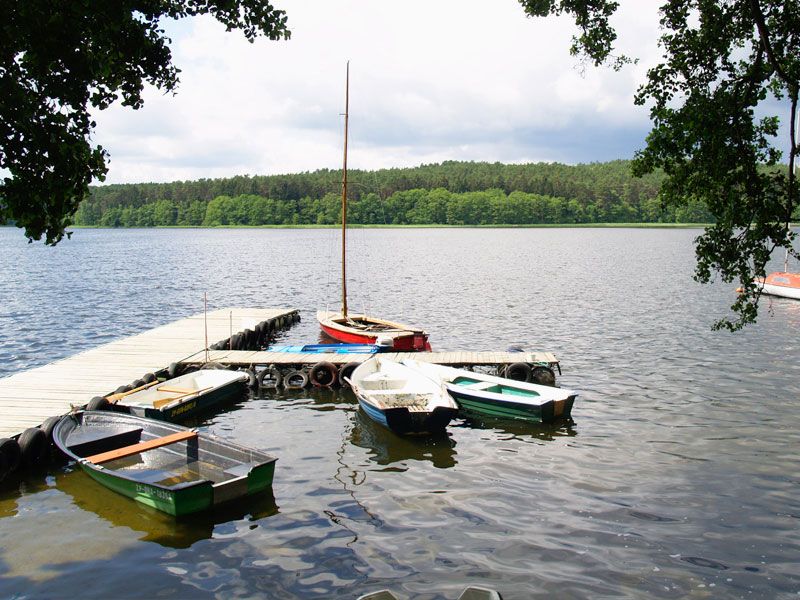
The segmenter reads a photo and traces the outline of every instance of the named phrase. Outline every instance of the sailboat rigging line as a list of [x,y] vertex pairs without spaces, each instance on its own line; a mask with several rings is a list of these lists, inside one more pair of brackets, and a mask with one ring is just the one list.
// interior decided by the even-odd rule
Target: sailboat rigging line
[[347,298],[346,275],[346,235],[347,213],[347,153],[348,131],[349,109],[349,61],[348,59],[346,71],[346,91],[344,121],[344,145],[343,158],[342,181],[342,208],[341,212],[342,228],[342,259],[341,263],[342,279],[342,315],[347,318]]

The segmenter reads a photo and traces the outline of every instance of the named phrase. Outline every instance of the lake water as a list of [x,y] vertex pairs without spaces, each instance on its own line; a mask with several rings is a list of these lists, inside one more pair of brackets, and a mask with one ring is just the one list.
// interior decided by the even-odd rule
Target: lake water
[[[733,285],[702,286],[692,281],[695,230],[609,229],[407,229],[352,231],[351,308],[424,325],[435,350],[503,350],[513,345],[556,353],[563,370],[559,384],[580,390],[571,424],[553,428],[509,423],[453,423],[444,438],[403,440],[367,420],[348,391],[272,392],[250,399],[200,423],[202,428],[278,456],[273,493],[214,515],[176,521],[107,491],[71,467],[57,467],[0,488],[0,597],[297,598],[350,598],[385,587],[403,599],[455,598],[469,583],[496,588],[506,600],[541,597],[774,598],[800,595],[800,302],[765,298],[759,323],[736,335],[709,329],[734,300]],[[201,311],[206,291],[210,306],[297,307],[303,319],[280,340],[297,344],[319,340],[314,311],[338,303],[337,234],[335,230],[80,230],[56,248],[27,243],[19,230],[0,227],[0,377]]]

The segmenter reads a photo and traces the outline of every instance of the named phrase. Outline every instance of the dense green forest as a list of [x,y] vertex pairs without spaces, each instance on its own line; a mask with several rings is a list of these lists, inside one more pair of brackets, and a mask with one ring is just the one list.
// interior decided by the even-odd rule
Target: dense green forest
[[[348,170],[349,189],[348,222],[367,224],[393,224],[504,225],[643,222],[647,223],[708,222],[712,219],[700,202],[687,202],[684,206],[663,208],[657,196],[664,176],[656,174],[639,179],[631,176],[629,161],[570,165],[547,163],[513,165],[500,163],[448,162],[411,168],[370,171]],[[243,176],[221,179],[166,183],[112,185],[93,187],[75,215],[75,225],[119,227],[335,224],[340,221],[340,193],[341,171],[327,169],[297,174],[269,176]]]

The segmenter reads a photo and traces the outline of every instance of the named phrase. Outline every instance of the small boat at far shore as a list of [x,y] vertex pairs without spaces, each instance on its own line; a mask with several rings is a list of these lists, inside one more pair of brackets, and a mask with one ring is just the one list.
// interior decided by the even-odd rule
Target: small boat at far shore
[[82,470],[103,486],[146,505],[175,516],[180,516],[210,509],[224,502],[257,493],[272,485],[276,458],[259,451],[243,447],[195,430],[164,422],[108,411],[79,411],[65,416],[56,425],[53,432],[53,442],[68,458],[77,461]]
[[423,374],[400,363],[376,355],[358,366],[347,380],[356,395],[362,409],[371,419],[398,434],[432,434],[443,431],[448,424],[458,413],[457,405],[443,387]]
[[402,360],[404,365],[429,377],[439,385],[443,385],[464,413],[474,416],[528,420],[534,422],[549,423],[559,419],[569,418],[577,393],[571,390],[514,380],[410,359]]
[[763,293],[771,295],[800,300],[800,273],[778,272],[770,273],[765,279],[757,278],[755,281],[756,285],[761,287]]
[[110,396],[109,400],[123,407],[135,416],[151,418],[167,421],[182,420],[242,396],[246,390],[247,373],[222,369],[201,369],[161,382],[153,382],[131,392]]

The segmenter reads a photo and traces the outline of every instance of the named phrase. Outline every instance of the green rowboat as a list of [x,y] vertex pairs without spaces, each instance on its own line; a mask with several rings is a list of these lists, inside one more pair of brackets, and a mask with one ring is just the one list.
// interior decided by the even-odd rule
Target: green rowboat
[[454,399],[463,413],[468,416],[488,417],[526,420],[534,422],[548,423],[561,419],[569,418],[577,393],[569,390],[498,377],[482,373],[453,368],[415,360],[408,359],[401,361],[408,367],[414,369],[441,384]]
[[66,456],[76,461],[88,475],[106,487],[141,503],[175,516],[181,516],[207,510],[224,502],[256,493],[271,487],[276,458],[259,451],[239,446],[211,435],[169,423],[109,411],[80,411],[66,416],[54,427],[53,441]]

